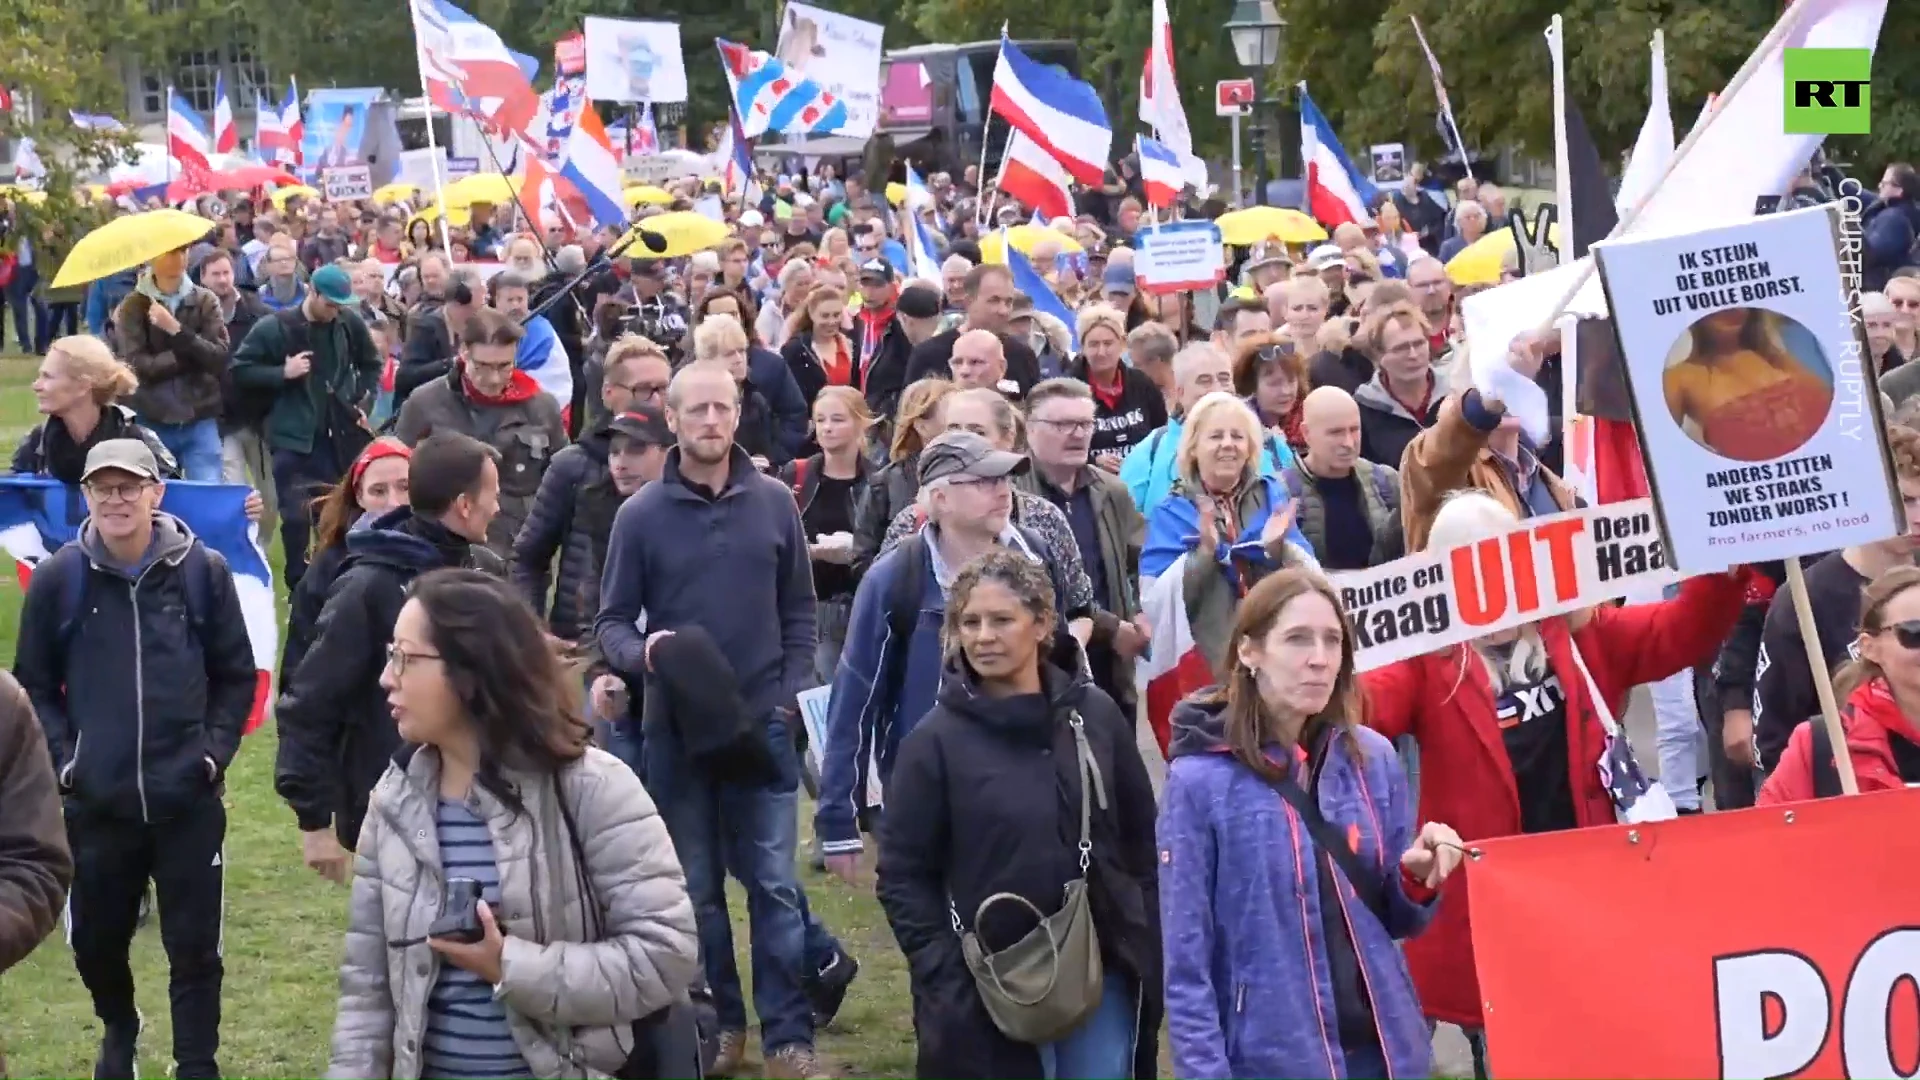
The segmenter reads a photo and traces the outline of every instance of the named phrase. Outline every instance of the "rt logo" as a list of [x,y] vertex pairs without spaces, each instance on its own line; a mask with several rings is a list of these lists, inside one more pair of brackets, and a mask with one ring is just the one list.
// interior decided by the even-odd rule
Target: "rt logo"
[[1871,49],[1788,48],[1784,50],[1784,81],[1785,85],[1784,132],[1788,134],[1861,135],[1870,133],[1870,104],[1869,87]]

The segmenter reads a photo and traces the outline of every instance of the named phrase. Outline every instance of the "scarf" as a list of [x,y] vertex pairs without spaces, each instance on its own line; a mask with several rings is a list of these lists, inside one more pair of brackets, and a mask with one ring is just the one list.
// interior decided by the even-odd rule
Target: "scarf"
[[180,307],[194,292],[197,288],[189,278],[183,275],[176,290],[169,292],[162,291],[150,269],[141,272],[136,282],[135,291],[155,302],[163,304],[170,313],[177,314]]
[[102,409],[99,421],[84,441],[76,441],[62,420],[57,416],[49,417],[41,429],[40,450],[42,472],[67,484],[80,484],[87,455],[93,446],[104,440],[137,436],[126,414],[118,407],[108,406]]

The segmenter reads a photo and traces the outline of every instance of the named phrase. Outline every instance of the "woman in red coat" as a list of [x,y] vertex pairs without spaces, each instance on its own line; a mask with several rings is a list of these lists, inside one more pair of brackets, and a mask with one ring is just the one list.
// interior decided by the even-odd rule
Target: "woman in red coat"
[[[1744,571],[1690,578],[1673,600],[1639,607],[1602,606],[1565,617],[1555,617],[1365,673],[1370,725],[1391,739],[1412,734],[1420,746],[1419,821],[1448,821],[1466,841],[1615,823],[1614,806],[1595,768],[1607,739],[1574,658],[1576,645],[1613,715],[1621,713],[1632,686],[1661,679],[1713,656],[1742,609]],[[1484,1073],[1480,997],[1471,948],[1466,890],[1461,877],[1444,886],[1439,910],[1427,933],[1407,943],[1406,954],[1427,1017],[1467,1028],[1479,1071]],[[1472,492],[1452,496],[1435,515],[1428,547],[1443,550],[1509,531],[1517,524],[1512,512],[1484,493]]]
[[[1920,781],[1920,691],[1920,569],[1908,564],[1882,573],[1864,591],[1855,659],[1844,665],[1834,677],[1836,694],[1842,699],[1841,721],[1860,793],[1899,789]],[[1837,795],[1838,778],[1830,744],[1817,750],[1813,727],[1824,722],[1817,714],[1795,727],[1778,763],[1757,797],[1759,806]],[[1816,778],[1825,773],[1831,784],[1822,785]]]

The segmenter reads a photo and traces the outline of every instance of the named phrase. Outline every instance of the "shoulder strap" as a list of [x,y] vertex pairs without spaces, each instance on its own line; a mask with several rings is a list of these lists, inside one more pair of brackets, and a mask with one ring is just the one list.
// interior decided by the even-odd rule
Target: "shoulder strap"
[[76,542],[70,542],[43,561],[36,569],[38,573],[52,575],[60,589],[60,599],[57,641],[63,657],[79,629],[86,612],[86,596],[89,574],[85,556]]
[[792,463],[791,488],[797,502],[802,498],[809,470],[810,458],[801,457],[794,459]]
[[897,694],[905,672],[907,654],[919,617],[927,572],[924,534],[916,532],[904,537],[896,547],[901,564],[890,583],[885,613],[889,639],[885,655],[885,669],[881,674],[888,701],[897,701]]
[[203,542],[195,541],[184,555],[182,564],[183,582],[189,619],[196,636],[204,643],[213,615],[213,558]]
[[1384,887],[1379,875],[1363,866],[1347,838],[1341,835],[1324,817],[1315,799],[1289,776],[1268,782],[1293,809],[1306,827],[1315,845],[1330,858],[1346,877],[1355,894],[1382,924],[1386,925],[1386,909]]
[[579,883],[587,924],[586,929],[592,941],[600,941],[604,936],[603,913],[587,867],[587,861],[576,818],[568,801],[561,773],[557,769],[552,777],[556,800],[559,807],[573,860],[576,879]]
[[1398,492],[1398,479],[1395,470],[1390,467],[1370,462],[1360,461],[1361,466],[1368,469],[1378,496],[1384,508],[1391,512],[1394,508]]
[[1080,833],[1078,847],[1079,864],[1083,877],[1088,873],[1092,854],[1091,824],[1092,809],[1096,800],[1103,811],[1109,807],[1104,780],[1086,735],[1084,721],[1078,710],[1069,713],[1068,720],[1075,741],[1077,762],[1081,777],[1080,814]]
[[1829,732],[1822,717],[1816,716],[1804,722],[1809,728],[1812,755],[1811,762],[1814,796],[1818,798],[1828,798],[1840,796],[1844,793],[1836,762]]

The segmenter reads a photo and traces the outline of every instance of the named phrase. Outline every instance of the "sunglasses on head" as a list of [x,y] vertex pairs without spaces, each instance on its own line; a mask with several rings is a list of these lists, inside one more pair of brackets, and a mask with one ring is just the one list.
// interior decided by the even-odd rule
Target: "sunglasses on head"
[[1269,344],[1260,348],[1256,355],[1258,360],[1263,363],[1272,362],[1284,357],[1292,357],[1295,352],[1295,344],[1289,341]]
[[1884,630],[1894,635],[1895,639],[1903,649],[1920,651],[1920,619],[1904,621],[1887,626]]

